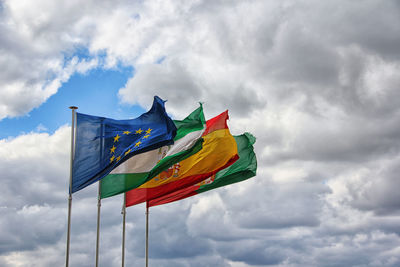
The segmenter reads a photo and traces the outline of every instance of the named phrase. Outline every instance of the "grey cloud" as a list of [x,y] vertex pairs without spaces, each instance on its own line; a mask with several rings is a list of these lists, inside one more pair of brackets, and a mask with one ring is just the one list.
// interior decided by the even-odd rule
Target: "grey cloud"
[[43,203],[54,204],[63,200],[66,196],[60,195],[60,189],[68,187],[68,150],[66,140],[69,134],[67,127],[63,127],[52,136],[44,133],[35,133],[17,137],[8,141],[3,139],[0,148],[1,153],[5,155],[11,152],[3,162],[0,169],[4,175],[2,181],[3,185],[0,190],[2,197],[0,200],[1,205],[20,208],[26,205],[43,205]]
[[400,198],[399,200],[397,189],[400,185],[400,180],[398,179],[399,165],[397,158],[388,164],[381,164],[374,168],[371,168],[362,178],[361,183],[349,183],[348,186],[353,199],[351,200],[350,204],[355,207],[362,210],[371,210],[379,214],[385,215],[386,214],[399,214],[400,210]]
[[19,210],[4,207],[0,208],[1,218],[0,224],[1,232],[3,233],[0,239],[0,254],[4,255],[6,253],[18,250],[32,250],[40,246],[44,246],[52,244],[60,239],[65,228],[64,211],[48,205],[42,206],[38,206],[25,206]]
[[227,267],[232,266],[220,257],[209,254],[206,256],[202,257],[198,257],[192,258],[188,261],[179,260],[175,259],[162,260],[154,259],[149,259],[149,264],[158,266],[167,267],[172,267],[177,266],[181,267],[200,266],[198,267],[216,266]]
[[[185,102],[197,102],[202,99],[200,86],[192,83],[191,75],[182,64],[182,62],[176,61],[172,61],[167,66],[161,65],[150,65],[144,66],[140,69],[137,72],[133,79],[129,80],[125,88],[121,89],[119,93],[123,101],[138,103],[142,103],[143,101],[147,101],[150,95],[158,95],[163,98],[169,100],[168,104],[173,103],[178,103],[185,99]],[[145,95],[146,99],[141,95],[143,91],[151,93]],[[183,107],[189,110],[194,107],[186,107],[184,104]],[[135,90],[130,90],[130,88],[135,88]]]
[[289,22],[280,29],[280,33],[276,36],[275,45],[272,51],[271,61],[269,64],[269,69],[276,78],[285,83],[299,83],[303,86],[315,85],[321,88],[318,90],[324,91],[325,84],[336,85],[339,69],[339,64],[337,56],[333,49],[329,47],[312,32],[306,28],[299,27],[295,20]]
[[326,27],[327,32],[333,31],[339,33],[335,35],[329,35],[334,41],[338,41],[342,44],[355,43],[366,49],[370,50],[375,54],[382,56],[389,60],[398,59],[398,55],[400,40],[399,35],[400,31],[398,15],[400,12],[397,0],[392,1],[388,1],[382,4],[376,1],[369,1],[361,7],[354,3],[343,3],[345,8],[339,6],[331,3],[321,6],[325,13],[332,12],[336,14],[336,17],[332,16],[326,16],[324,20],[317,18],[315,19],[321,22],[317,27]]
[[[168,207],[150,207],[149,222],[149,228],[150,232],[149,237],[149,248],[152,252],[151,259],[162,259],[166,260],[170,259],[191,258],[199,256],[206,255],[210,253],[209,243],[205,240],[196,238],[190,235],[185,224],[185,219],[189,210],[185,209],[172,209]],[[130,240],[129,243],[134,249],[132,250],[135,256],[140,257],[144,257],[144,250],[145,238],[144,234],[139,234],[145,232],[145,224],[144,207],[142,206],[141,218],[134,228],[129,233]]]
[[379,215],[371,220],[371,225],[373,225],[376,230],[380,230],[388,234],[396,234],[400,237],[400,228],[399,223],[400,219],[398,215],[395,213],[391,213],[394,215],[385,216]]
[[[343,116],[332,115],[328,114],[321,114],[317,117],[309,115],[296,117],[293,118],[295,125],[290,128],[285,125],[281,127],[274,125],[271,129],[267,127],[264,131],[276,134],[274,139],[270,139],[268,134],[263,135],[263,130],[255,129],[254,134],[259,137],[256,146],[262,149],[269,149],[268,154],[260,155],[260,160],[264,160],[268,164],[284,161],[296,160],[321,162],[341,162],[345,164],[352,162],[357,163],[375,160],[378,157],[396,156],[399,150],[398,141],[398,136],[397,117],[390,117],[385,120],[370,118],[353,118],[347,115]],[[297,127],[298,123],[302,123],[302,127]],[[380,124],[380,128],[375,126]],[[283,116],[287,115],[283,112]]]
[[[254,198],[244,198],[243,201],[233,202],[231,212],[233,221],[242,227],[253,229],[278,229],[282,228],[303,226],[308,227],[317,227],[320,223],[320,213],[322,208],[321,197],[330,192],[329,188],[319,182],[311,183],[301,182],[301,186],[297,183],[290,183],[282,185],[277,185],[265,183],[258,183],[258,186],[251,187],[248,192],[255,196]],[[252,209],[245,209],[246,206]]]
[[[337,244],[341,242],[342,246],[327,246],[318,250],[316,253],[316,261],[318,266],[396,266],[399,262],[398,256],[394,256],[391,252],[384,251],[388,246],[395,245],[391,243],[390,238],[381,238],[378,233],[376,237],[373,236],[355,237],[347,241],[347,238],[339,239],[335,242]],[[374,251],[373,256],[370,252]],[[364,242],[368,240],[370,242]]]
[[257,243],[251,242],[241,241],[233,246],[225,245],[220,247],[219,252],[227,258],[233,261],[244,262],[252,266],[257,266],[278,265],[282,263],[286,258],[281,249],[277,246],[268,247],[268,244]]

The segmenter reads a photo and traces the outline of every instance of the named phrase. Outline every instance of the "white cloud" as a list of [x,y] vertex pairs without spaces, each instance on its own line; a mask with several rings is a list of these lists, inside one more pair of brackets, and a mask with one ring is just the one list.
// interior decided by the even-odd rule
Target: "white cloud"
[[2,5],[0,30],[1,34],[0,43],[0,66],[3,71],[0,75],[0,83],[4,85],[0,89],[0,118],[20,116],[39,106],[55,93],[62,84],[67,81],[72,74],[76,72],[83,73],[99,65],[96,56],[88,62],[84,59],[69,58],[76,48],[83,47],[87,44],[87,32],[90,28],[85,17],[79,17],[80,12],[75,11],[86,9],[76,2],[58,3],[51,1],[41,1],[33,3],[28,1],[17,2],[13,1],[5,1]]

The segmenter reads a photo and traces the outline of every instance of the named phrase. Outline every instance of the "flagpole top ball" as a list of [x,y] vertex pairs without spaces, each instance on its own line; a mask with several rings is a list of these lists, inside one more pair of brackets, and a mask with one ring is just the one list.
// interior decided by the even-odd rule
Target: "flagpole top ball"
[[70,106],[69,108],[73,110],[78,109],[78,107],[74,106]]

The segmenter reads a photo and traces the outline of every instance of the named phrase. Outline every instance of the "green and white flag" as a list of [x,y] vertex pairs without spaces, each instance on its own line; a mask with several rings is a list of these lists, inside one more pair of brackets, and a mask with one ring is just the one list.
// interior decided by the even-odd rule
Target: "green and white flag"
[[174,164],[183,160],[201,150],[203,141],[201,137],[205,129],[205,120],[201,103],[200,106],[187,117],[183,120],[173,120],[177,128],[177,133],[174,139],[174,145],[166,146],[134,156],[117,167],[107,176],[101,180],[101,198],[107,198],[130,190],[138,187]]

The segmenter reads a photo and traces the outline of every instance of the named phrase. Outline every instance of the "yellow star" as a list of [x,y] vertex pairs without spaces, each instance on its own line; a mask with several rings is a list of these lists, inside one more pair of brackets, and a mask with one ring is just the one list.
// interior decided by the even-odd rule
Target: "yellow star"
[[122,133],[127,135],[131,133],[130,131],[125,131]]
[[114,142],[118,142],[120,137],[118,134],[114,137]]
[[138,147],[141,143],[141,141],[138,141],[135,145],[135,147]]
[[129,151],[126,151],[124,155],[125,155],[125,156],[131,152],[131,149],[127,150]]
[[141,129],[139,129],[135,131],[135,134],[140,134],[144,131]]
[[110,163],[114,161],[115,157],[114,154],[110,159]]
[[149,134],[151,133],[152,129],[150,127],[147,131],[146,129],[146,133]]
[[147,134],[143,136],[143,138],[147,138],[151,136],[148,134]]
[[113,146],[110,150],[110,153],[115,153],[116,146],[115,148],[114,144]]
[[116,159],[117,163],[121,158],[121,156],[118,156]]

